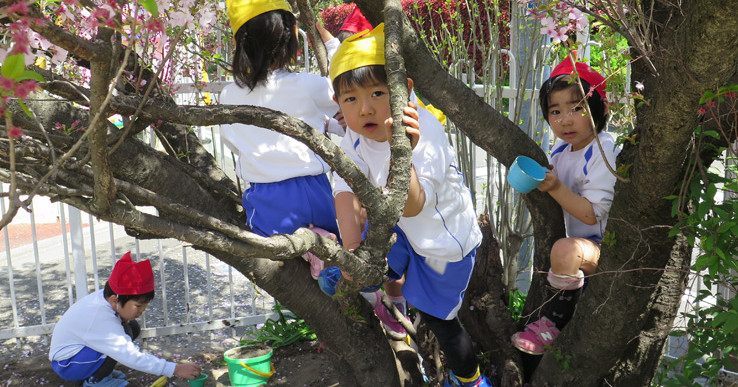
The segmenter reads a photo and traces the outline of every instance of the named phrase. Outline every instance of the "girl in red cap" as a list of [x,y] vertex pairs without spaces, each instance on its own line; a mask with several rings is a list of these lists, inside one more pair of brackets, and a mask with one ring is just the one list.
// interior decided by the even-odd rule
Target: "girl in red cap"
[[[567,236],[555,242],[550,253],[550,269],[547,279],[554,293],[542,307],[540,319],[527,325],[524,331],[512,335],[512,342],[521,351],[535,355],[543,354],[545,346],[550,345],[571,318],[585,282],[585,276],[593,274],[599,259],[601,243],[614,193],[615,175],[610,172],[606,163],[613,167],[617,153],[612,136],[604,130],[608,114],[608,108],[605,90],[606,79],[586,64],[574,61],[568,57],[555,68],[550,77],[540,88],[540,103],[543,114],[551,129],[559,139],[552,149],[549,170],[538,189],[551,195],[563,209]],[[589,106],[590,116],[585,109],[585,103]]]
[[122,387],[128,385],[123,373],[113,369],[118,362],[130,368],[155,375],[176,376],[191,380],[200,375],[201,369],[198,365],[191,363],[176,364],[143,352],[132,342],[140,333],[140,327],[136,320],[144,311],[155,295],[153,270],[149,261],[133,262],[129,251],[116,264],[104,288],[83,298],[70,307],[56,324],[52,336],[49,356],[53,370],[65,380],[82,381],[82,386],[112,387]]

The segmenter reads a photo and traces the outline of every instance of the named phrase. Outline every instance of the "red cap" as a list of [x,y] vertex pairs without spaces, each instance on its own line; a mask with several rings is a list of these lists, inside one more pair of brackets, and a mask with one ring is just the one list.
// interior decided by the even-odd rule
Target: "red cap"
[[358,7],[355,7],[353,11],[347,16],[342,25],[339,29],[339,31],[348,31],[355,34],[366,30],[371,31],[373,28],[371,24],[367,20]]
[[128,252],[116,263],[108,280],[111,289],[118,295],[138,295],[147,293],[154,290],[154,277],[150,261],[146,260],[137,263],[132,261],[130,252]]
[[[577,73],[580,78],[588,82],[598,93],[604,100],[607,100],[606,93],[606,79],[587,64],[580,62],[575,63]],[[572,75],[574,72],[572,63],[575,60],[567,56],[563,61],[556,66],[550,76],[551,79],[561,74]],[[574,58],[576,58],[576,51],[573,51]],[[588,93],[589,89],[584,91]]]

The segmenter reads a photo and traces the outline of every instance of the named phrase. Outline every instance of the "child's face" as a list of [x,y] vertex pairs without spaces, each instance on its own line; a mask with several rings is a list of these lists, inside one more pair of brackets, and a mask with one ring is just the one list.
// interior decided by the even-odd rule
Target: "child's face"
[[579,150],[585,147],[594,137],[594,130],[590,122],[590,118],[586,113],[586,109],[584,105],[586,101],[582,99],[572,86],[569,88],[553,91],[549,98],[548,117],[548,122],[555,135],[559,138],[572,145],[572,150]]
[[379,142],[386,142],[391,135],[391,127],[387,121],[391,116],[389,93],[387,85],[381,82],[376,82],[371,84],[357,85],[352,85],[343,87],[340,95],[335,95],[334,98],[339,105],[343,114],[345,122],[350,129],[366,137]]
[[143,302],[135,300],[129,300],[124,305],[116,301],[117,305],[116,310],[122,321],[127,322],[134,320],[141,316],[147,308],[148,303]]

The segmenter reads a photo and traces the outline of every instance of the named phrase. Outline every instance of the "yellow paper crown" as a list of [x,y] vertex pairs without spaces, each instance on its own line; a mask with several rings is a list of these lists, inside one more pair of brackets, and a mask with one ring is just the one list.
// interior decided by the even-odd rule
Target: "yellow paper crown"
[[226,5],[233,35],[235,36],[241,26],[254,17],[267,12],[275,10],[285,10],[291,12],[291,8],[289,4],[286,0],[226,0]]
[[331,60],[330,72],[331,81],[343,73],[357,68],[372,65],[385,65],[385,45],[384,24],[382,23],[370,31],[359,32],[344,40],[336,52]]

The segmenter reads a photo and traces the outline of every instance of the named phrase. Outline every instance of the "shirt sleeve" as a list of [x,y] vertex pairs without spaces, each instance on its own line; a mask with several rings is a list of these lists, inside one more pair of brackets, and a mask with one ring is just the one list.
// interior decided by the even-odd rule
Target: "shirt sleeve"
[[437,190],[442,187],[447,168],[451,162],[449,159],[449,153],[444,151],[448,145],[445,138],[445,133],[441,124],[431,113],[422,108],[418,108],[420,123],[420,139],[412,153],[413,163],[419,181],[425,192],[426,200],[424,207],[429,205],[431,201],[426,199],[434,196]]
[[331,38],[331,39],[324,43],[326,49],[327,55],[327,59],[330,61],[336,52],[340,45],[341,44],[339,39],[335,37]]
[[150,354],[142,352],[138,346],[134,344],[130,337],[125,332],[118,318],[108,319],[92,318],[87,334],[85,336],[87,346],[96,351],[104,354],[112,358],[118,362],[132,369],[156,375],[163,375],[170,377],[174,375],[175,364]]

